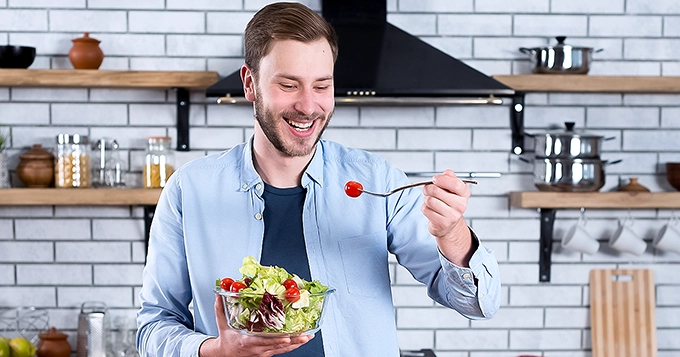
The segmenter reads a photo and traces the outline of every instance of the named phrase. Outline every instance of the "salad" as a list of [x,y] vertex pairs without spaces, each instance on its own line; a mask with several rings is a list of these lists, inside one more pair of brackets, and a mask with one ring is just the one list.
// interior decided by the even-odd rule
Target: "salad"
[[233,328],[248,332],[281,333],[292,334],[318,330],[320,319],[325,297],[334,291],[316,280],[310,282],[289,273],[284,269],[276,266],[262,266],[252,256],[248,256],[243,259],[243,264],[239,271],[243,276],[239,281],[229,277],[217,279],[215,291],[222,296],[225,306],[225,311],[229,325]]

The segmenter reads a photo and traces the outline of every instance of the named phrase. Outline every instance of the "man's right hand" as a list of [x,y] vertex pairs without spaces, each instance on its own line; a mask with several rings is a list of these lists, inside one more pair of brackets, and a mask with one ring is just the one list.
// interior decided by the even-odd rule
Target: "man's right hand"
[[242,334],[228,326],[226,318],[222,299],[220,295],[216,295],[216,299],[214,305],[217,325],[219,332],[219,337],[208,339],[202,343],[199,349],[199,357],[269,357],[291,351],[299,347],[309,341],[315,335],[305,335],[289,338],[290,337],[275,338],[251,336]]

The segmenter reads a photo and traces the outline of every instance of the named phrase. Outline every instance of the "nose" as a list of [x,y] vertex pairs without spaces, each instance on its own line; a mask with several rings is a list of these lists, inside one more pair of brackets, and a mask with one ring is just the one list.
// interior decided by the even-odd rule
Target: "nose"
[[295,109],[299,112],[305,115],[312,115],[316,111],[317,105],[313,91],[309,89],[304,89],[299,92],[297,100],[295,104]]

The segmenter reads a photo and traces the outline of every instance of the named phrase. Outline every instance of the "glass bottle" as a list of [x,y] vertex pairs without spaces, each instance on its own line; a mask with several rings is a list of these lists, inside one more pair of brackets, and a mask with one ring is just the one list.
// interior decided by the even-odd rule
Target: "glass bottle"
[[147,138],[147,148],[143,173],[143,183],[145,188],[161,188],[165,186],[170,176],[174,171],[174,153],[170,145],[170,137],[151,136]]
[[57,145],[55,161],[55,186],[59,188],[83,188],[91,186],[91,169],[89,143],[88,136],[76,134],[72,135],[68,134],[59,134],[57,137]]

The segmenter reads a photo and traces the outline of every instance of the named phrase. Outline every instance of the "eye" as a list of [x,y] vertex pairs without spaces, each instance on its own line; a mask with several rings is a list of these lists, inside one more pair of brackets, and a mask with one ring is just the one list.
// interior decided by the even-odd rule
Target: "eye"
[[295,85],[286,83],[279,83],[280,87],[286,90],[290,90],[295,88]]

